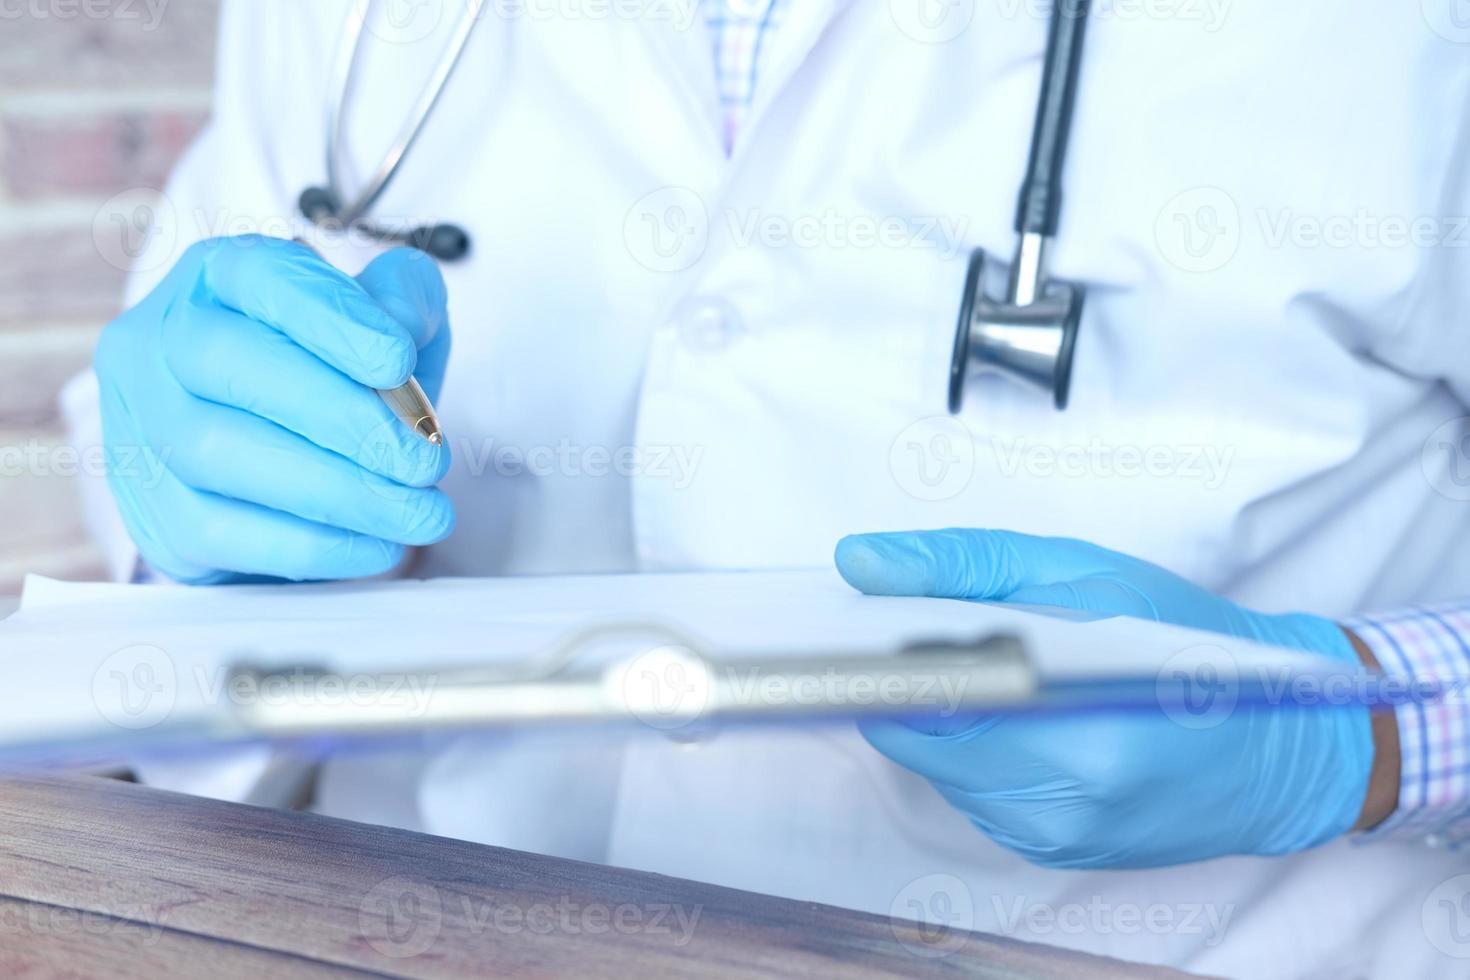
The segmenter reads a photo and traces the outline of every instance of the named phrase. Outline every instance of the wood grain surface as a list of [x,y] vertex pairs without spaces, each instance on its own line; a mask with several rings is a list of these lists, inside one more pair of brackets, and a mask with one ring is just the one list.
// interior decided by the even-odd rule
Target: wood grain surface
[[1176,977],[1181,975],[979,934],[922,932],[917,924],[650,874],[568,861],[318,816],[210,801],[93,776],[21,777],[0,782],[0,976],[7,977],[439,977],[821,977],[966,976],[987,978]]

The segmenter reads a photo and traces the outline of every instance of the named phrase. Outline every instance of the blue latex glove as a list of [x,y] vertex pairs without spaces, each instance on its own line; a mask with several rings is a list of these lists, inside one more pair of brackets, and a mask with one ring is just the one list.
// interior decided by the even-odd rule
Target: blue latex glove
[[[1185,727],[1158,711],[1070,716],[977,716],[865,723],[861,731],[880,752],[925,777],[985,834],[1037,864],[1058,867],[1152,867],[1234,854],[1275,855],[1306,849],[1351,830],[1365,801],[1374,750],[1368,711],[1355,707],[1272,710],[1240,704],[1214,727]],[[1242,608],[1156,566],[1082,541],[1044,538],[1001,531],[953,530],[851,536],[836,546],[837,568],[848,582],[865,593],[1043,604],[1173,623],[1298,648],[1356,664],[1360,661],[1344,630],[1328,620],[1305,614],[1267,615]]]
[[397,387],[415,373],[431,399],[437,398],[450,345],[444,283],[433,260],[407,248],[381,255],[354,280],[296,242],[253,236],[204,242],[191,248],[152,294],[105,329],[96,353],[109,483],[130,534],[149,565],[179,582],[212,583],[258,578],[337,579],[380,574],[400,562],[406,545],[427,545],[448,536],[456,520],[448,497],[434,486],[449,468],[450,453],[409,431],[371,389]]

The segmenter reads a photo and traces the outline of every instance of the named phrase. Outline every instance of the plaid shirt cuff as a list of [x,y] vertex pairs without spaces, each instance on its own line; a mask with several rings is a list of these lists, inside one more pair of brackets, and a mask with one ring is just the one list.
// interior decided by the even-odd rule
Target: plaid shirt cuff
[[1405,698],[1394,704],[1402,757],[1398,808],[1386,821],[1363,837],[1421,837],[1434,846],[1458,846],[1470,839],[1470,703],[1465,690],[1470,681],[1470,600],[1358,618],[1346,624],[1371,648],[1385,674],[1427,685],[1435,693]]

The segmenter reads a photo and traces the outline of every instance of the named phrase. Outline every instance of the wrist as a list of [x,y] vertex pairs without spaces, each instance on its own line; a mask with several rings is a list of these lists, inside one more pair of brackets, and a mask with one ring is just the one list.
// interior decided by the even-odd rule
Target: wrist
[[[1368,787],[1360,814],[1352,829],[1356,831],[1368,830],[1379,825],[1397,809],[1401,774],[1401,752],[1396,714],[1392,708],[1379,706],[1372,711],[1371,718],[1374,752]],[[1355,633],[1342,626],[1341,631],[1349,641],[1360,661],[1369,670],[1376,673],[1381,671],[1381,667],[1370,647]]]
[[1285,613],[1271,616],[1263,640],[1269,643],[1303,651],[1356,665],[1363,662],[1356,645],[1356,638],[1333,620],[1309,613]]
[[[1289,853],[1321,845],[1386,818],[1394,806],[1398,760],[1395,721],[1390,711],[1386,719],[1395,736],[1392,740],[1382,729],[1383,722],[1368,707],[1355,701],[1340,705],[1304,702],[1302,708],[1280,705],[1267,709],[1267,724],[1278,733],[1282,752],[1260,762],[1262,779],[1287,805],[1273,810],[1269,829],[1258,834],[1254,853],[1271,855]],[[1340,662],[1349,672],[1378,669],[1370,651],[1360,650],[1355,637],[1330,619],[1303,613],[1266,615],[1260,640]]]

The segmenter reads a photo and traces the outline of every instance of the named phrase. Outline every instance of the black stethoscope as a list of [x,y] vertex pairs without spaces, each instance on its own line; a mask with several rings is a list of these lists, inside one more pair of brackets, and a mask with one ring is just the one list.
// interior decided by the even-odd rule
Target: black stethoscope
[[[1049,278],[1045,269],[1047,250],[1057,231],[1061,204],[1061,176],[1070,132],[1090,0],[1055,0],[1026,174],[1020,192],[1014,228],[1019,237],[1004,299],[992,299],[985,291],[986,254],[980,248],[971,252],[950,366],[948,405],[951,413],[960,412],[968,379],[982,375],[999,375],[1051,394],[1056,409],[1066,408],[1085,291],[1081,285]],[[486,0],[466,0],[466,11],[416,106],[374,175],[350,202],[343,197],[338,156],[344,141],[344,104],[353,87],[364,28],[373,0],[359,0],[351,6],[337,58],[333,93],[327,113],[326,186],[309,187],[299,198],[300,212],[320,227],[355,228],[376,241],[414,246],[447,263],[467,257],[471,242],[467,231],[454,224],[439,224],[400,232],[368,224],[366,215],[390,185],[438,103],[468,44]]]

